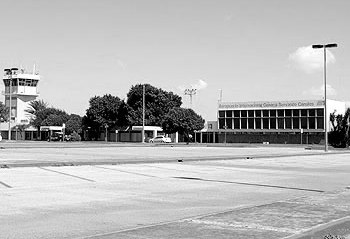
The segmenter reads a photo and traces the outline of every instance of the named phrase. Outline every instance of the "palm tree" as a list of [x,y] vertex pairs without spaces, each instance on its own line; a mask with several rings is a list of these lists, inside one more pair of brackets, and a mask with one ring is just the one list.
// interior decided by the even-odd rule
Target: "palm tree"
[[29,108],[24,111],[28,113],[31,115],[31,117],[35,116],[35,114],[39,111],[46,109],[48,107],[48,103],[43,100],[34,100],[36,101],[31,101],[29,104]]
[[[43,100],[34,100],[36,101],[32,101],[29,103],[29,107],[24,111],[27,112],[29,114],[30,120],[30,124],[34,126],[36,124],[33,124],[35,119],[39,112],[40,112],[48,108],[48,103]],[[36,127],[37,129],[38,135],[40,135],[40,127]]]

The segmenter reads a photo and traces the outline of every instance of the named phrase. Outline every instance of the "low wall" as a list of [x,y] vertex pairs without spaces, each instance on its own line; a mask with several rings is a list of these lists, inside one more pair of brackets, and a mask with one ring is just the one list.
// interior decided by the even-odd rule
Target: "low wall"
[[[246,134],[238,134],[228,133],[225,135],[222,131],[221,133],[215,132],[215,134],[212,132],[208,133],[204,132],[201,137],[200,133],[196,133],[196,142],[201,143],[225,143],[225,141],[228,143],[260,143],[267,142],[271,144],[320,144],[324,138],[324,134],[303,134],[302,136],[299,134],[256,134],[252,133]],[[213,140],[215,136],[215,141]]]

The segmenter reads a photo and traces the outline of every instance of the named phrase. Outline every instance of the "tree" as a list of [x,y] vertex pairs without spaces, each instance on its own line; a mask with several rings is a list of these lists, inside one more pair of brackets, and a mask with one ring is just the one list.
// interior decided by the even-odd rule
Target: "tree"
[[103,96],[96,96],[91,98],[89,102],[90,105],[86,112],[86,114],[82,120],[83,126],[86,130],[87,128],[91,129],[92,134],[96,136],[100,130],[106,126],[109,127],[116,127],[118,120],[118,110],[121,103],[120,97],[114,96],[110,95],[112,94],[107,94]]
[[118,110],[117,116],[118,114],[117,122],[117,126],[121,127],[123,126],[127,126],[131,125],[131,120],[132,122],[130,115],[131,109],[124,100],[122,100],[120,105],[119,106],[117,112]]
[[334,147],[339,147],[343,148],[345,147],[349,147],[350,141],[350,108],[348,108],[345,113],[344,116],[342,114],[336,115],[333,112],[330,116],[330,121],[332,125],[332,129],[329,133],[329,143]]
[[36,101],[31,101],[29,104],[29,108],[24,111],[27,112],[32,118],[33,116],[35,117],[36,112],[38,112],[47,108],[48,108],[48,103],[43,100],[34,100]]
[[48,107],[48,103],[47,103],[43,100],[34,100],[36,101],[32,101],[29,103],[29,107],[26,109],[24,110],[29,114],[30,120],[30,124],[35,127],[37,128],[38,134],[39,136],[40,134],[40,128],[41,124],[44,119],[45,118],[39,119],[41,118],[37,119],[37,118],[39,114],[42,118],[44,114],[41,113],[42,111],[47,109]]
[[[67,122],[69,118],[69,115],[64,111],[58,109],[52,108],[53,109],[50,114],[48,114],[46,118],[42,121],[41,125],[44,126],[61,126]],[[46,111],[45,109],[44,111]]]
[[81,133],[81,125],[82,119],[79,115],[73,114],[69,115],[63,110],[58,109],[53,107],[48,107],[48,103],[42,100],[36,100],[38,101],[33,101],[29,103],[29,108],[25,110],[31,117],[30,124],[38,129],[38,134],[40,134],[40,126],[63,126],[63,124],[66,124],[66,134],[70,134],[74,132]]
[[64,111],[54,108],[50,107],[52,108],[46,108],[39,111],[35,112],[35,116],[36,117],[32,118],[31,123],[32,125],[40,130],[40,126],[60,126],[68,120],[68,114]]
[[82,132],[82,117],[78,115],[74,114],[71,114],[69,117],[68,121],[64,124],[66,124],[66,134],[78,133],[78,134]]
[[162,123],[162,127],[164,132],[167,133],[172,133],[179,132],[180,134],[184,134],[187,139],[189,139],[189,135],[194,133],[195,130],[199,130],[203,129],[204,125],[204,120],[201,116],[197,114],[191,109],[189,109],[177,107],[170,110],[166,115]]
[[[176,107],[180,107],[182,103],[181,97],[177,95],[172,92],[168,92],[161,89],[162,88],[157,88],[149,84],[145,84],[145,118],[148,125],[160,126],[164,117],[169,111],[171,109]],[[128,113],[128,117],[130,125],[142,125],[142,116],[143,104],[142,100],[143,94],[143,84],[138,84],[131,87],[130,91],[128,92],[127,97]]]
[[9,111],[8,107],[5,106],[5,103],[4,105],[1,101],[0,104],[0,122],[6,121],[8,119],[9,115],[9,113],[8,115]]

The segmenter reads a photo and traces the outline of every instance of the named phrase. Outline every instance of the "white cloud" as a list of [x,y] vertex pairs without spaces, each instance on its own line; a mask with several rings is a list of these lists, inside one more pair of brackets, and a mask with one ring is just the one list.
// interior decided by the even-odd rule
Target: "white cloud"
[[[323,69],[324,59],[323,49],[313,49],[311,45],[309,46],[301,47],[297,49],[294,53],[290,54],[288,59],[293,65],[295,67],[304,71],[308,73],[312,73]],[[327,60],[327,64],[334,63],[335,63],[336,60],[333,54],[327,49],[326,48]]]
[[193,85],[190,86],[194,89],[195,89],[199,90],[204,89],[209,85],[204,81],[200,79],[199,78],[198,82]]
[[[312,87],[312,88],[308,90],[303,92],[304,94],[304,95],[321,96],[323,97],[324,95],[324,85],[323,85],[319,87]],[[331,85],[327,84],[327,96],[334,96],[338,93],[336,91]]]

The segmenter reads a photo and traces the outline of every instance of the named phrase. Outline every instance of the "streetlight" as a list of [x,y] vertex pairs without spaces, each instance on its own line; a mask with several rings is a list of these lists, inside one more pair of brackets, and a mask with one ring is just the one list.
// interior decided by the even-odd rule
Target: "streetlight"
[[[10,142],[11,138],[11,120],[12,96],[12,79],[13,75],[17,75],[18,68],[12,68],[10,69],[4,69],[6,77],[7,76],[8,76],[9,84],[9,112],[8,121],[9,119],[8,126],[8,139]],[[6,93],[5,94],[6,96]]]
[[312,48],[317,49],[323,48],[324,56],[324,116],[325,134],[325,152],[329,151],[328,150],[328,141],[327,118],[328,118],[327,113],[327,104],[326,99],[327,101],[327,96],[326,71],[326,48],[332,48],[337,47],[337,44],[333,43],[332,44],[328,44],[322,45],[321,44],[317,45],[312,45]]
[[192,89],[185,89],[184,92],[185,95],[189,95],[190,99],[190,107],[192,107],[192,100],[193,94],[194,96],[197,92],[197,89],[196,89],[190,88]]
[[145,84],[143,84],[142,102],[142,143],[145,143]]

